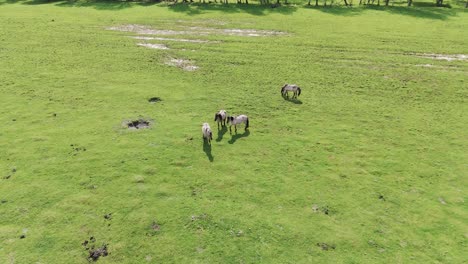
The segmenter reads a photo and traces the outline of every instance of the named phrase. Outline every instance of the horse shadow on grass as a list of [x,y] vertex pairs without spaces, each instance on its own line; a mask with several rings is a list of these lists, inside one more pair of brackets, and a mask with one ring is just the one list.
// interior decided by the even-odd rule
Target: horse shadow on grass
[[233,135],[232,134],[231,140],[228,141],[229,144],[234,144],[237,140],[241,138],[248,137],[250,134],[250,132],[247,128],[243,134],[237,134],[237,133]]
[[296,98],[289,97],[283,96],[283,99],[286,101],[296,104],[302,104],[304,103],[300,100]]
[[224,134],[227,132],[227,128],[226,126],[222,126],[220,130],[218,127],[218,136],[216,140],[218,142],[220,142],[223,138]]
[[214,158],[211,152],[211,144],[208,143],[207,140],[203,140],[203,150],[207,156],[210,162],[213,162]]

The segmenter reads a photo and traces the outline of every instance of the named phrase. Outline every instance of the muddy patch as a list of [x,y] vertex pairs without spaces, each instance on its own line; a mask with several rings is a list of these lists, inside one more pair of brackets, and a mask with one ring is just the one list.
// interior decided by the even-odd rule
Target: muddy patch
[[70,144],[71,150],[68,154],[74,156],[78,155],[81,152],[85,152],[87,149],[84,147],[80,146],[76,144]]
[[173,58],[168,60],[167,60],[165,64],[170,66],[174,66],[184,70],[187,71],[194,71],[198,69],[199,69],[199,67],[193,64],[193,62],[189,60],[179,59]]
[[129,129],[141,129],[150,128],[151,126],[151,121],[140,118],[141,119],[126,121],[124,121],[124,126],[125,126]]
[[89,254],[87,258],[90,261],[96,261],[101,257],[107,256],[109,253],[107,248],[107,244],[102,244],[102,246],[98,247],[96,247],[96,240],[94,237],[90,237],[90,239],[89,240],[85,240],[82,244],[82,245],[86,251],[87,250]]
[[149,231],[145,234],[148,236],[153,236],[158,234],[159,233],[160,233],[161,228],[160,224],[156,221],[154,220],[149,227]]
[[152,97],[148,99],[149,104],[150,103],[155,103],[160,102],[163,100],[159,97]]
[[286,32],[270,30],[243,29],[224,29],[204,27],[183,27],[183,30],[167,30],[151,28],[150,26],[134,24],[130,24],[128,25],[124,25],[109,27],[105,29],[109,30],[127,32],[131,32],[143,35],[203,35],[225,35],[234,36],[255,37],[278,36],[287,34]]
[[141,46],[153,49],[167,50],[170,48],[163,44],[159,44],[143,43],[137,43],[138,46]]
[[142,40],[154,40],[169,41],[180,42],[199,43],[219,43],[219,41],[214,41],[195,39],[182,39],[172,38],[154,37],[135,36],[134,36],[130,38],[132,38]]
[[[464,54],[446,54],[426,53],[411,53],[408,55],[411,55],[419,57],[432,59],[437,60],[456,61],[468,61],[468,55]],[[425,64],[428,65],[430,64]]]
[[132,24],[128,24],[130,25],[124,25],[109,27],[105,28],[108,30],[118,31],[125,32],[131,32],[140,34],[145,35],[174,35],[189,34],[189,32],[184,31],[166,30],[154,29],[148,26],[142,25]]
[[199,33],[206,35],[212,34],[219,35],[239,36],[252,37],[258,37],[271,36],[286,35],[286,32],[269,30],[246,29],[223,29],[203,27],[191,27],[187,28],[192,32]]
[[325,243],[317,243],[316,245],[322,249],[322,250],[326,251],[330,250],[334,250],[336,247],[337,246]]
[[315,213],[322,213],[326,215],[327,215],[331,214],[332,210],[327,206],[326,205],[324,206],[320,206],[316,204],[312,205],[312,212]]

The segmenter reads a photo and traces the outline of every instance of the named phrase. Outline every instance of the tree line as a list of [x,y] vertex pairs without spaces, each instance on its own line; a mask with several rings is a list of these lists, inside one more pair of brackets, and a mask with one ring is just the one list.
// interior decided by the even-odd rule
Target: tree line
[[[323,6],[343,5],[342,3],[346,6],[353,6],[353,0],[323,0]],[[390,0],[359,0],[359,5],[373,5],[382,6],[380,5],[389,6],[390,4]],[[275,7],[281,5],[280,0],[258,0],[261,5],[272,5]],[[178,3],[179,1],[183,3],[192,3],[196,1],[192,0],[165,0],[163,1]],[[198,0],[199,3],[218,3],[218,0]],[[435,6],[440,7],[444,6],[444,0],[435,0]],[[234,0],[239,4],[242,4],[242,1],[246,4],[249,4],[248,0]],[[413,6],[413,0],[406,0],[407,6]],[[219,3],[228,4],[230,0],[219,0]],[[312,0],[308,0],[307,5],[312,7]],[[319,0],[315,0],[315,6],[319,6]],[[468,8],[468,0],[466,0],[465,8]],[[289,4],[288,0],[284,0],[284,4]]]

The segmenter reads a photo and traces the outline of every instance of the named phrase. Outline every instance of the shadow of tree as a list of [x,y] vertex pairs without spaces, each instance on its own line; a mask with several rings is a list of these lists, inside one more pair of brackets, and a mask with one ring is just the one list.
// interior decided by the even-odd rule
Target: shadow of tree
[[134,7],[136,5],[145,4],[149,5],[150,4],[157,4],[149,2],[149,3],[144,2],[140,3],[136,3],[129,1],[115,1],[111,0],[83,1],[76,1],[70,0],[72,1],[64,1],[60,3],[56,4],[56,6],[65,7],[92,7],[98,10],[120,10],[122,9]]
[[213,162],[214,158],[211,152],[211,145],[207,142],[208,141],[204,139],[203,142],[203,150],[207,156],[210,162]]
[[[165,7],[174,12],[185,13],[189,15],[197,15],[212,11],[218,11],[226,13],[248,13],[254,15],[266,15],[270,13],[291,14],[297,11],[299,5],[282,5],[276,8],[276,5],[242,4],[231,3],[227,4],[207,3],[173,3],[161,2],[160,0],[152,1],[136,1],[114,0],[15,0],[0,0],[0,5],[20,3],[27,5],[54,4],[61,7],[91,7],[100,10],[119,10],[136,6],[145,6],[158,5]],[[368,5],[358,6],[341,6],[337,5],[331,6],[314,6],[302,5],[306,9],[312,9],[329,14],[344,16],[354,16],[359,15],[369,10],[383,11],[389,13],[429,19],[445,20],[452,16],[456,16],[458,12],[465,12],[464,1],[459,0],[453,3],[458,7],[452,9],[449,3],[437,8],[434,2],[413,2],[413,7],[401,6]]]
[[218,142],[220,142],[222,139],[224,135],[227,131],[227,127],[226,126],[222,126],[221,129],[218,129],[218,136],[216,140]]
[[353,7],[337,6],[329,7],[317,6],[319,7],[311,6],[306,6],[306,8],[314,9],[328,14],[344,16],[354,16],[362,14],[368,10],[379,11],[408,16],[430,19],[445,20],[453,16],[457,16],[457,11],[446,6],[446,8],[442,7],[437,7],[432,3],[423,3],[417,4],[414,2],[415,7],[397,6],[385,6],[367,5],[359,7]]
[[189,15],[196,15],[205,13],[211,11],[219,11],[227,13],[248,13],[254,15],[265,15],[269,13],[291,14],[298,10],[296,6],[287,6],[274,8],[271,6],[267,5],[249,4],[251,5],[241,4],[214,4],[192,3],[176,3],[168,5],[168,9],[175,12],[185,13]]
[[237,140],[241,138],[248,137],[250,134],[250,132],[247,128],[243,134],[235,134],[230,138],[232,139],[227,142],[230,144],[234,144]]

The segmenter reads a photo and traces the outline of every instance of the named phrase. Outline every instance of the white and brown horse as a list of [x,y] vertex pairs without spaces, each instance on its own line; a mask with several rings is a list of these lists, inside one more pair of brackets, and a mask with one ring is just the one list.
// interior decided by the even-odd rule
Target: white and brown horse
[[227,112],[224,110],[220,110],[219,112],[215,114],[214,122],[215,121],[217,121],[218,127],[219,130],[219,126],[221,122],[221,126],[225,126],[226,125],[227,117]]
[[229,127],[230,133],[232,133],[231,128],[234,124],[235,130],[236,134],[237,132],[237,125],[240,124],[245,123],[245,130],[247,130],[249,126],[249,120],[248,116],[244,115],[241,115],[237,116],[228,116],[227,119]]
[[212,136],[212,132],[210,127],[208,123],[203,123],[202,128],[203,139],[205,140],[205,139],[207,140],[209,144],[211,144]]
[[294,84],[285,84],[281,89],[281,93],[283,97],[287,97],[288,99],[288,92],[291,91],[293,92],[293,94],[292,98],[297,98],[301,93],[301,88],[298,86]]

